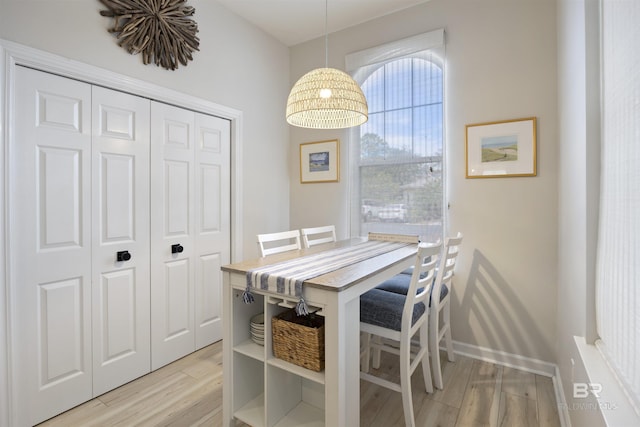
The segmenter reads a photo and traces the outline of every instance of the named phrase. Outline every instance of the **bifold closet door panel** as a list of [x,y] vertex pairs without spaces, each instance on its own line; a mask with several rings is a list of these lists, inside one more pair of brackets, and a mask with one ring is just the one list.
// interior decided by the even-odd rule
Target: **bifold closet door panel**
[[16,66],[13,133],[10,143],[9,204],[10,229],[9,234],[10,291],[12,296],[12,339],[10,345],[15,408],[19,425],[33,425],[87,400],[92,397],[91,317],[91,88],[88,84]]
[[94,86],[92,102],[93,152],[92,184],[93,216],[93,291],[93,331],[94,397],[150,372],[150,292],[149,187],[150,101],[133,95]]
[[230,121],[20,66],[17,67],[12,97],[15,106],[10,127],[8,185],[8,250],[11,338],[10,346],[13,407],[19,425],[34,425],[222,338],[222,274],[219,266],[230,263],[230,202]]
[[195,350],[194,281],[195,268],[193,259],[195,253],[194,222],[194,112],[155,102],[151,102],[151,323],[152,371]]
[[221,266],[230,262],[230,140],[230,121],[196,112],[195,119],[195,215],[196,263],[195,278],[195,308],[196,350],[222,339],[222,275]]

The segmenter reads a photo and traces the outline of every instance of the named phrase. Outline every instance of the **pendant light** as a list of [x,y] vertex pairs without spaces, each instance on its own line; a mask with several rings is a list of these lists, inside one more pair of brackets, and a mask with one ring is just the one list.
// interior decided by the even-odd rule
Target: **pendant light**
[[328,67],[328,0],[325,0],[325,68],[314,69],[301,77],[292,88],[287,101],[286,118],[288,123],[299,127],[321,129],[335,129],[346,128],[360,125],[366,122],[368,118],[368,108],[365,96],[357,83],[346,73],[340,70]]

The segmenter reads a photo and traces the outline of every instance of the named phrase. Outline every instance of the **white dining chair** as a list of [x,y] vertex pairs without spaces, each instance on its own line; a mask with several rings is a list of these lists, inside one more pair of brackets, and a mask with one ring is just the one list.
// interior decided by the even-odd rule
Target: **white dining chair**
[[301,229],[303,244],[306,249],[315,245],[332,242],[336,241],[335,225],[327,225],[329,226],[324,226],[309,228],[305,228]]
[[[450,319],[450,297],[452,292],[454,269],[459,251],[459,247],[463,239],[462,233],[458,232],[456,236],[447,238],[444,247],[437,271],[436,278],[432,291],[432,295],[438,295],[440,298],[431,298],[430,305],[430,318],[429,345],[433,372],[434,384],[439,389],[443,389],[443,382],[440,358],[440,343],[444,337],[447,357],[450,362],[454,362],[455,360],[452,341]],[[442,311],[442,318],[439,316]]]
[[[450,362],[455,361],[451,334],[450,319],[450,298],[453,274],[459,246],[462,242],[463,236],[459,231],[455,237],[450,237],[446,239],[439,265],[436,271],[436,275],[431,292],[432,296],[439,294],[439,298],[430,298],[429,303],[430,328],[429,337],[429,345],[434,384],[436,388],[443,389],[443,382],[439,346],[444,337],[447,357]],[[386,291],[406,295],[411,281],[413,268],[404,271],[380,284],[375,288]],[[374,360],[380,356],[374,355]]]
[[[425,388],[428,393],[434,392],[428,355],[429,315],[428,304],[438,259],[442,247],[441,243],[433,245],[422,243],[419,247],[413,272],[411,276],[408,292],[404,295],[375,288],[360,296],[360,329],[362,333],[362,360],[360,378],[401,393],[406,427],[414,427],[415,423],[411,387],[411,377],[418,365],[421,363]],[[369,372],[371,354],[379,354],[380,350],[399,355],[400,371],[400,384],[384,379]],[[379,358],[374,357],[373,366],[379,367]],[[412,344],[412,338],[417,334],[418,338]]]
[[274,233],[258,234],[257,236],[261,257],[288,251],[301,249],[300,232],[299,230],[289,230],[291,231],[278,232]]

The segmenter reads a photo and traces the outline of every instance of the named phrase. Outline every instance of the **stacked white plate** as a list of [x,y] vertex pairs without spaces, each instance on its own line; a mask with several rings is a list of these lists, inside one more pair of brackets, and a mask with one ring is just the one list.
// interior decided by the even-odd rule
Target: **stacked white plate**
[[264,313],[260,313],[250,318],[250,331],[252,340],[257,344],[264,346]]

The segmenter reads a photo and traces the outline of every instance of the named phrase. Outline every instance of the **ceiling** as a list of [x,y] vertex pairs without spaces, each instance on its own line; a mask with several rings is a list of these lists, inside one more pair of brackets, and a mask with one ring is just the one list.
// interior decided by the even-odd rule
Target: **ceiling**
[[[226,7],[288,46],[292,46],[325,35],[325,0],[216,0]],[[429,0],[328,0],[328,32],[332,33],[427,1]]]

